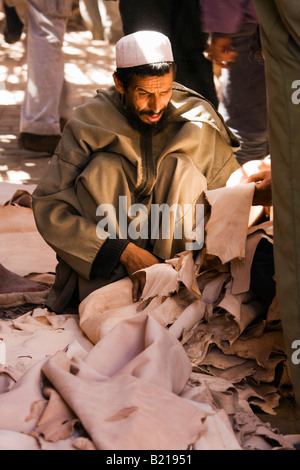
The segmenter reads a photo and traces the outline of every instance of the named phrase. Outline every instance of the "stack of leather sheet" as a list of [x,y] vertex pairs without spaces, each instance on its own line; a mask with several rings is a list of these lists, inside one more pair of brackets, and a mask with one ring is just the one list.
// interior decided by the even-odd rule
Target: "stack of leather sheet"
[[[270,414],[276,413],[281,388],[289,382],[276,299],[267,313],[249,289],[249,271],[255,246],[262,236],[272,243],[272,223],[249,229],[247,220],[254,188],[249,185],[238,197],[235,189],[203,193],[201,201],[205,203],[205,243],[203,249],[181,253],[173,259],[145,270],[146,283],[140,303],[133,304],[131,298],[131,281],[127,278],[92,293],[81,303],[78,314],[55,315],[38,302],[26,313],[0,319],[0,335],[6,347],[6,357],[0,368],[0,448],[5,449],[104,449],[108,450],[261,449],[291,449],[299,437],[283,435],[259,419],[252,409],[253,405]],[[30,277],[53,273],[55,257],[41,239],[30,246],[30,263],[26,258],[26,245],[22,244],[24,234],[32,234],[35,241],[40,237],[32,224],[30,208],[11,206],[18,211],[17,220],[22,221],[18,240],[10,235],[18,229],[9,229],[6,247],[16,248],[17,257],[6,257],[3,264],[15,282],[31,280],[40,286],[42,281]],[[235,210],[219,213],[228,194],[241,203],[239,218]],[[226,235],[227,217],[231,214],[232,225]]]

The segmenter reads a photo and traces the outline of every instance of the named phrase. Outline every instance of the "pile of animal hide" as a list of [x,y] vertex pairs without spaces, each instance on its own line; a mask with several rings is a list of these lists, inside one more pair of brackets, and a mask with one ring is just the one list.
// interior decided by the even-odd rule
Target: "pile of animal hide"
[[92,342],[96,343],[103,337],[120,321],[142,313],[147,313],[153,317],[181,342],[193,366],[193,370],[227,380],[247,391],[249,402],[257,405],[266,412],[272,413],[279,401],[279,394],[289,393],[290,380],[285,352],[285,348],[276,297],[267,313],[261,303],[249,289],[251,265],[256,247],[261,239],[265,238],[272,244],[272,222],[268,221],[250,228],[248,226],[254,185],[241,185],[204,192],[201,203],[205,204],[205,243],[201,250],[184,252],[173,259],[146,269],[146,283],[139,306],[131,303],[131,283],[129,279],[124,279],[90,294],[79,306],[80,325]]
[[[93,292],[80,304],[78,315],[56,315],[44,308],[39,297],[31,309],[20,315],[3,315],[0,320],[0,335],[6,346],[6,359],[0,367],[0,449],[63,450],[90,449],[121,450],[190,450],[293,449],[294,436],[284,436],[259,419],[253,411],[253,406],[274,415],[281,395],[290,384],[282,332],[275,298],[267,314],[249,289],[251,263],[257,243],[264,237],[272,244],[272,222],[248,228],[254,185],[241,185],[236,187],[204,192],[199,200],[205,207],[205,243],[200,250],[183,252],[174,258],[145,270],[146,282],[140,302],[133,304],[131,298],[131,281],[127,278]],[[1,253],[4,269],[21,281],[19,291],[31,291],[31,286],[22,289],[22,282],[34,276],[35,287],[40,293],[48,289],[52,279],[42,280],[38,276],[53,275],[55,258],[33,227],[18,234],[17,223],[8,236],[7,250]],[[17,206],[19,220],[30,219],[28,208]],[[23,262],[22,250],[27,246],[30,252],[30,260]],[[15,248],[20,260],[8,256]],[[20,240],[27,233],[27,245]]]

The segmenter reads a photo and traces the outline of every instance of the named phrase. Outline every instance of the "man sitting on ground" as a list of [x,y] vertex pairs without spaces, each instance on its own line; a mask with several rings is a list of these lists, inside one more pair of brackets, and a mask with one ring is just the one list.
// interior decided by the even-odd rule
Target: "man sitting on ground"
[[[77,108],[65,127],[61,140],[52,158],[50,166],[33,194],[33,208],[38,229],[46,241],[57,252],[58,262],[55,281],[47,301],[47,306],[57,312],[63,312],[73,301],[80,302],[93,290],[127,276],[133,280],[133,301],[138,301],[140,285],[136,271],[171,257],[185,249],[194,220],[184,217],[186,209],[194,216],[194,205],[201,191],[224,186],[230,174],[239,167],[233,153],[240,144],[224,123],[222,118],[208,101],[196,93],[174,82],[175,67],[170,41],[163,34],[152,31],[142,31],[123,37],[116,45],[116,70],[113,76],[115,85],[107,90],[99,90],[94,100]],[[170,224],[168,236],[161,236],[161,214],[158,223],[160,236],[154,236],[151,225],[153,212],[156,206],[181,209],[174,218],[170,210]],[[179,224],[188,225],[181,227],[182,237],[176,236]],[[146,215],[142,224],[141,211]]]

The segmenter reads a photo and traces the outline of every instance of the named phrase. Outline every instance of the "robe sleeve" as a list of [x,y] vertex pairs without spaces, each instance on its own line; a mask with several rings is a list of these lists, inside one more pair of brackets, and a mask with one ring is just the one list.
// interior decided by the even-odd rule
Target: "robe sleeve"
[[92,265],[105,240],[101,240],[96,233],[96,224],[91,220],[83,216],[81,208],[75,190],[74,182],[78,174],[78,169],[71,164],[61,160],[57,155],[53,155],[50,166],[41,182],[35,190],[33,194],[33,208],[36,224],[39,231],[47,243],[52,247],[59,257],[63,259],[69,266],[85,278],[89,279]]
[[[33,210],[37,228],[45,240],[54,250],[61,259],[80,275],[87,279],[90,279],[92,264],[106,240],[98,237],[96,231],[96,221],[84,216],[81,205],[76,193],[76,180],[90,160],[90,156],[100,143],[95,138],[95,124],[89,106],[75,111],[65,128],[60,142],[45,174],[33,193]],[[108,143],[104,140],[104,146]]]

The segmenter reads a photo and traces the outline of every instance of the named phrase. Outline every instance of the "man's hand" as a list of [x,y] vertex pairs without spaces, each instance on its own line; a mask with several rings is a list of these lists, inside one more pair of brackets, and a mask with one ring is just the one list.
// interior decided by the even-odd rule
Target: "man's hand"
[[133,243],[130,242],[126,247],[122,254],[120,258],[121,263],[124,265],[127,271],[128,275],[132,281],[133,285],[132,292],[132,296],[133,302],[137,302],[140,297],[144,287],[146,279],[146,276],[144,272],[140,272],[136,273],[136,271],[149,267],[160,262],[156,257],[146,250],[140,248]]
[[232,39],[228,37],[221,37],[219,38],[212,38],[211,43],[208,48],[207,54],[207,58],[221,67],[229,69],[230,67],[230,63],[235,61],[237,54],[232,48]]
[[256,183],[255,188],[253,199],[253,205],[272,206],[272,192],[271,181],[272,183],[271,174],[271,170],[264,170],[250,176],[246,182],[249,183],[254,182]]

